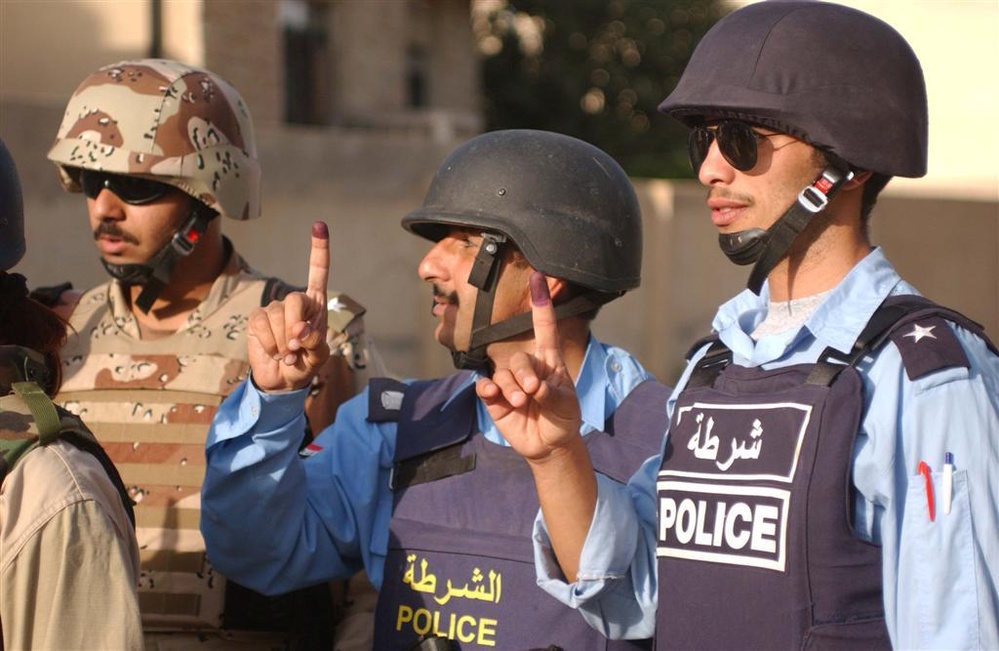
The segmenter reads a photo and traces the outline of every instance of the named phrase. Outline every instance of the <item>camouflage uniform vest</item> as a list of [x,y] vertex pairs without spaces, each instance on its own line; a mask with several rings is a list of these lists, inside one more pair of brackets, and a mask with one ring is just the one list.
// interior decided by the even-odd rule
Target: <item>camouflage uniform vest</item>
[[141,556],[140,601],[145,631],[214,630],[224,625],[225,582],[206,561],[204,542],[199,530],[200,490],[204,473],[204,440],[218,404],[249,375],[245,336],[248,314],[273,294],[274,283],[254,272],[234,253],[222,275],[217,279],[205,300],[191,313],[186,326],[166,337],[149,340],[139,339],[138,326],[130,312],[120,286],[113,281],[85,292],[70,319],[71,333],[63,352],[63,385],[56,402],[86,421],[117,465],[136,505],[136,531]]

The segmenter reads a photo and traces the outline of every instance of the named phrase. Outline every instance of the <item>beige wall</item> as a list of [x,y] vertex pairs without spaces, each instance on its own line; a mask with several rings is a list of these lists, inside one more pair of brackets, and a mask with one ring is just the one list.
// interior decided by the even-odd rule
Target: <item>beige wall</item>
[[[284,128],[277,119],[279,68],[240,40],[211,24],[217,20],[235,24],[242,14],[232,9],[251,3],[258,11],[247,19],[262,33],[254,43],[264,43],[275,35],[266,19],[274,2],[218,2],[202,13],[199,2],[166,2],[165,6],[184,7],[185,15],[171,14],[168,42],[187,42],[194,57],[204,43],[197,34],[215,34],[202,55],[215,58],[248,97],[257,119],[264,178],[264,217],[251,223],[226,222],[225,229],[255,267],[293,282],[304,282],[310,222],[326,218],[333,230],[334,285],[352,294],[369,308],[367,323],[393,369],[404,376],[443,373],[449,369],[449,356],[433,342],[429,291],[416,279],[415,268],[426,246],[398,226],[400,217],[419,205],[432,173],[447,153],[475,129],[474,56],[462,53],[463,31],[445,44],[446,36],[436,32],[433,39],[441,43],[438,66],[453,71],[453,84],[435,100],[453,108],[408,117],[408,127],[386,113],[379,128]],[[999,333],[999,201],[994,188],[999,179],[994,130],[996,76],[982,75],[980,61],[996,46],[979,44],[999,3],[959,3],[964,22],[950,24],[950,7],[937,16],[946,29],[929,29],[929,46],[919,34],[900,27],[923,58],[931,90],[946,94],[949,84],[970,89],[952,109],[931,107],[931,179],[907,184],[892,182],[874,215],[873,234],[905,275],[932,298],[952,304]],[[35,285],[71,280],[82,288],[105,279],[89,235],[82,197],[63,193],[44,155],[56,131],[66,98],[81,78],[102,63],[143,54],[142,22],[134,16],[146,2],[0,1],[0,133],[18,163],[25,190],[29,252],[19,269]],[[598,334],[630,349],[667,381],[674,379],[687,344],[707,331],[716,305],[742,287],[747,270],[729,265],[719,251],[703,205],[703,192],[694,182],[638,181],[646,227],[643,287],[604,309],[595,326]],[[352,24],[372,66],[379,67],[385,41],[394,38],[396,50],[404,51],[405,35],[384,28],[404,29],[402,16],[362,29],[363,15]],[[419,4],[437,7],[455,31],[467,27],[460,1],[440,0]],[[394,93],[381,88],[394,82],[373,74],[355,79],[359,93]],[[937,57],[962,59],[948,40],[933,48],[933,38],[967,39],[965,65],[942,65]],[[917,7],[917,13],[951,2],[883,2],[879,7]],[[977,81],[966,86],[939,78],[945,73]],[[344,3],[355,8],[379,3]],[[433,127],[442,115],[445,128]]]
[[[147,56],[151,37],[151,3],[147,0],[0,0],[0,95],[39,102],[63,102],[84,76],[98,67],[124,59]],[[205,62],[204,42],[202,31],[202,2],[197,0],[164,3],[162,34],[164,55],[198,65]],[[221,2],[212,5],[246,6],[242,3]]]
[[[918,180],[900,179],[893,183],[895,191],[921,196],[948,196],[994,201],[999,200],[999,159],[990,152],[999,151],[999,129],[990,126],[999,114],[999,77],[993,71],[999,60],[999,3],[995,0],[838,0],[839,4],[850,6],[874,15],[893,26],[909,43],[921,62],[927,86],[930,122],[929,143],[930,158],[927,178]],[[749,2],[734,0],[729,3],[739,7]]]

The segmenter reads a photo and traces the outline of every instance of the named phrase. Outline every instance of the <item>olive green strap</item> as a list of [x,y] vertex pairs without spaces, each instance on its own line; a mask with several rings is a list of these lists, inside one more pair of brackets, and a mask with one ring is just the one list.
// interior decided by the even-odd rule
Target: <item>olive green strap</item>
[[46,445],[57,437],[62,428],[61,421],[54,404],[35,382],[16,382],[11,385],[14,392],[26,403],[34,418],[39,434],[39,440],[42,445]]

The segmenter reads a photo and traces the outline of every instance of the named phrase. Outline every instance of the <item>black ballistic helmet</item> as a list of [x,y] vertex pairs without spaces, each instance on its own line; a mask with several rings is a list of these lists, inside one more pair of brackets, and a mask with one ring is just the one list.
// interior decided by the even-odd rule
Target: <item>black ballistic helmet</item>
[[496,324],[490,323],[497,254],[505,241],[513,242],[532,267],[549,276],[569,281],[591,292],[556,307],[560,318],[592,309],[639,286],[642,254],[642,231],[640,209],[635,191],[623,169],[606,153],[589,143],[558,133],[533,130],[504,130],[485,133],[470,140],[453,151],[437,170],[422,207],[403,217],[402,224],[407,230],[435,242],[444,237],[449,227],[469,227],[500,235],[484,243],[469,282],[479,288],[469,350],[454,360],[459,367],[478,368],[486,364],[484,345],[531,330],[530,313]]
[[855,168],[891,176],[920,177],[926,173],[928,126],[926,90],[920,63],[907,42],[888,24],[866,13],[837,4],[805,0],[768,0],[743,7],[720,20],[699,42],[676,88],[658,108],[692,126],[707,117],[742,119],[783,131],[837,156]]
[[24,231],[23,204],[20,182],[13,159],[4,143],[0,139],[0,271],[7,271],[16,265],[22,258],[26,250]]
[[507,130],[485,133],[466,142],[450,154],[436,172],[422,207],[404,217],[401,224],[409,231],[433,241],[443,238],[449,226],[474,227],[505,234],[517,247],[533,267],[551,277],[564,279],[601,292],[622,292],[639,287],[642,250],[641,216],[637,198],[627,175],[614,159],[594,145],[562,134],[533,130]]

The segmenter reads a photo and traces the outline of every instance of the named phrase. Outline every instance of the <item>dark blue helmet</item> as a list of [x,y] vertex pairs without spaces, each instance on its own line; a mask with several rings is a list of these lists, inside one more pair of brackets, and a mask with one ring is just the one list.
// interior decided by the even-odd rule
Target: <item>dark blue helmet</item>
[[0,140],[0,271],[7,271],[16,265],[22,258],[26,249],[24,233],[23,203],[20,183],[15,164],[5,144]]
[[676,88],[658,108],[691,126],[708,117],[741,119],[777,129],[832,153],[856,168],[890,176],[921,177],[927,172],[928,111],[925,85],[920,63],[905,39],[888,24],[866,13],[837,4],[805,0],[768,0],[743,7],[720,20],[699,42]]

